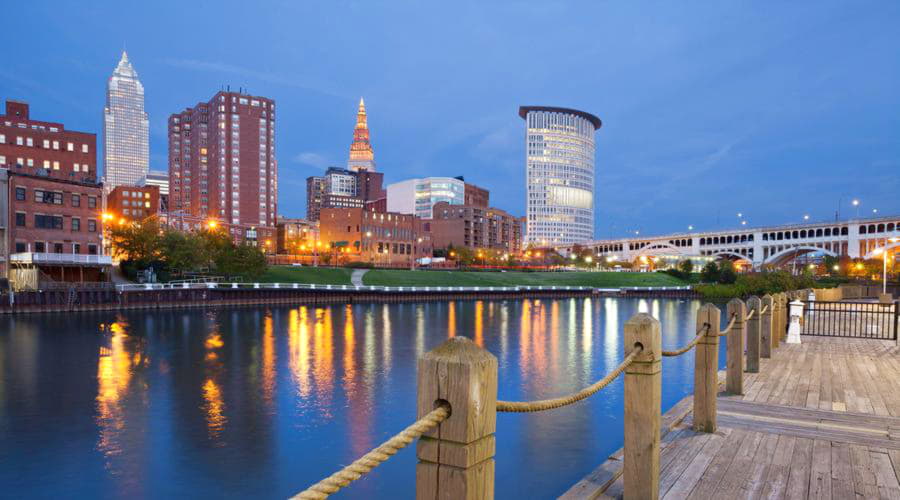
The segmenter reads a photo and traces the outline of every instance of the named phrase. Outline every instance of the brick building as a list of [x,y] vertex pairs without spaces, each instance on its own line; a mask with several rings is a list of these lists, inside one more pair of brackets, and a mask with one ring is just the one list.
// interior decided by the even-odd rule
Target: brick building
[[315,223],[312,223],[304,219],[279,217],[276,228],[276,248],[278,254],[295,254],[299,253],[299,245],[306,245],[316,240],[318,229]]
[[452,205],[446,202],[439,202],[433,206],[433,216],[430,227],[434,248],[445,248],[451,245],[457,247],[463,246],[473,249],[489,249],[517,255],[522,251],[523,228],[524,218],[514,216],[500,209],[468,205]]
[[322,208],[319,224],[319,238],[326,252],[342,262],[367,262],[380,267],[411,267],[416,259],[432,255],[431,239],[421,221],[414,216],[406,214],[373,212],[358,208]]
[[144,186],[117,186],[107,195],[106,212],[111,215],[113,220],[118,220],[122,219],[136,221],[142,220],[150,216],[158,215],[160,207],[160,186],[150,185]]
[[266,247],[267,251],[274,252],[275,227],[277,214],[277,164],[275,156],[275,103],[271,99],[228,91],[220,91],[210,100],[170,116],[168,124],[169,148],[169,223],[183,229],[195,230],[212,220],[224,227],[235,240]]
[[323,208],[364,208],[369,203],[376,202],[386,198],[386,193],[383,187],[383,173],[366,170],[360,170],[356,171],[334,167],[329,167],[324,176],[312,176],[307,178],[307,219],[311,221],[319,220],[319,214]]
[[0,116],[0,167],[6,170],[8,180],[5,185],[8,215],[5,249],[9,254],[5,271],[15,286],[35,287],[48,277],[57,281],[103,281],[111,259],[102,257],[101,233],[102,186],[96,181],[96,134],[67,130],[61,123],[31,120],[28,103],[7,100],[5,115]]

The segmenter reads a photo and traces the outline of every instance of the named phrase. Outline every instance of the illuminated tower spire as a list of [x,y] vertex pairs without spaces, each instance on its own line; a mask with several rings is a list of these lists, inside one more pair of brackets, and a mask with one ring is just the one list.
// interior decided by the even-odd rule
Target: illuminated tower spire
[[350,147],[350,154],[348,164],[349,169],[355,171],[375,171],[374,153],[369,138],[369,130],[367,124],[367,117],[364,100],[361,97],[357,115],[357,123],[355,128],[353,141]]

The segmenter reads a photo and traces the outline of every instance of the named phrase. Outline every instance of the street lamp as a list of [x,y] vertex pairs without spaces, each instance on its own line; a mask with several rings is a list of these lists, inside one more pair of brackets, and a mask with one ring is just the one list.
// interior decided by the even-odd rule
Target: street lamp
[[[874,251],[875,255],[882,255],[883,265],[883,294],[886,294],[887,272],[887,260],[889,256],[887,245],[885,247],[879,248]],[[888,239],[888,242],[895,243],[900,240],[900,238],[895,237]]]
[[688,227],[688,231],[692,231],[694,228],[694,226],[693,225],[689,225]]
[[856,214],[857,220],[859,217],[859,208],[860,202],[858,199],[854,199],[852,200],[852,204],[855,208],[856,206]]
[[805,214],[803,217],[803,219],[804,221],[808,221],[810,217],[808,214]]

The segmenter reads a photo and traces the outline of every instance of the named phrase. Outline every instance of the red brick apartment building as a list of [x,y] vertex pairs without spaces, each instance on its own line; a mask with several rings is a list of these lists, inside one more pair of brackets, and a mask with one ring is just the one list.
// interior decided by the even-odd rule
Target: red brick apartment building
[[111,261],[102,255],[101,233],[102,186],[96,181],[96,134],[66,130],[62,124],[31,119],[27,102],[7,101],[4,115],[0,115],[0,166],[7,175],[6,194],[8,213],[3,274],[17,287],[35,287],[48,278],[57,281],[104,281]]
[[169,152],[169,223],[183,229],[196,230],[213,220],[230,233],[235,241],[243,241],[263,247],[269,252],[275,252],[275,231],[277,212],[277,165],[275,155],[275,102],[268,98],[248,95],[242,92],[220,91],[210,100],[171,115],[168,122]]
[[114,221],[128,220],[139,221],[158,214],[160,206],[160,196],[159,187],[154,185],[144,186],[117,186],[107,195],[106,210]]
[[451,245],[457,247],[462,246],[477,250],[482,249],[494,250],[517,255],[522,250],[523,228],[524,218],[514,216],[500,209],[470,205],[452,205],[446,202],[439,202],[434,205],[430,229],[434,248],[445,248]]
[[367,262],[379,267],[408,267],[414,264],[415,259],[432,256],[431,240],[420,220],[412,215],[387,212],[374,212],[355,207],[353,208],[322,208],[320,213],[319,228],[319,239],[323,244],[324,252],[329,252],[342,262]]

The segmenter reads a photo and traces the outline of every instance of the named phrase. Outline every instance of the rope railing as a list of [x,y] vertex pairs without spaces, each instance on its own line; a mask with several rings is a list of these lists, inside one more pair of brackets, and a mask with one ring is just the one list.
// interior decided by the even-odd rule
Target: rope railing
[[449,406],[443,405],[436,408],[390,439],[344,468],[296,495],[291,499],[314,500],[324,499],[340,490],[369,472],[415,440],[431,430],[449,417],[451,412]]
[[562,397],[544,400],[540,400],[524,402],[503,401],[499,400],[495,403],[497,412],[536,412],[554,409],[569,405],[587,398],[591,396],[607,386],[614,380],[632,363],[634,359],[643,349],[640,347],[635,347],[623,360],[616,368],[599,381],[575,393]]
[[665,357],[669,357],[678,356],[687,352],[697,345],[697,344],[706,334],[710,328],[710,324],[705,323],[698,331],[695,337],[685,346],[679,349],[670,351],[663,350],[661,354]]
[[749,320],[752,319],[752,318],[756,312],[756,310],[754,309],[752,309],[749,314],[748,313],[745,317],[745,320]]
[[724,329],[720,331],[719,336],[724,336],[728,334],[733,326],[734,326],[736,319],[736,314],[732,314],[730,322],[727,325]]
[[763,315],[767,313],[769,309],[769,305],[766,305],[761,309],[760,314]]

